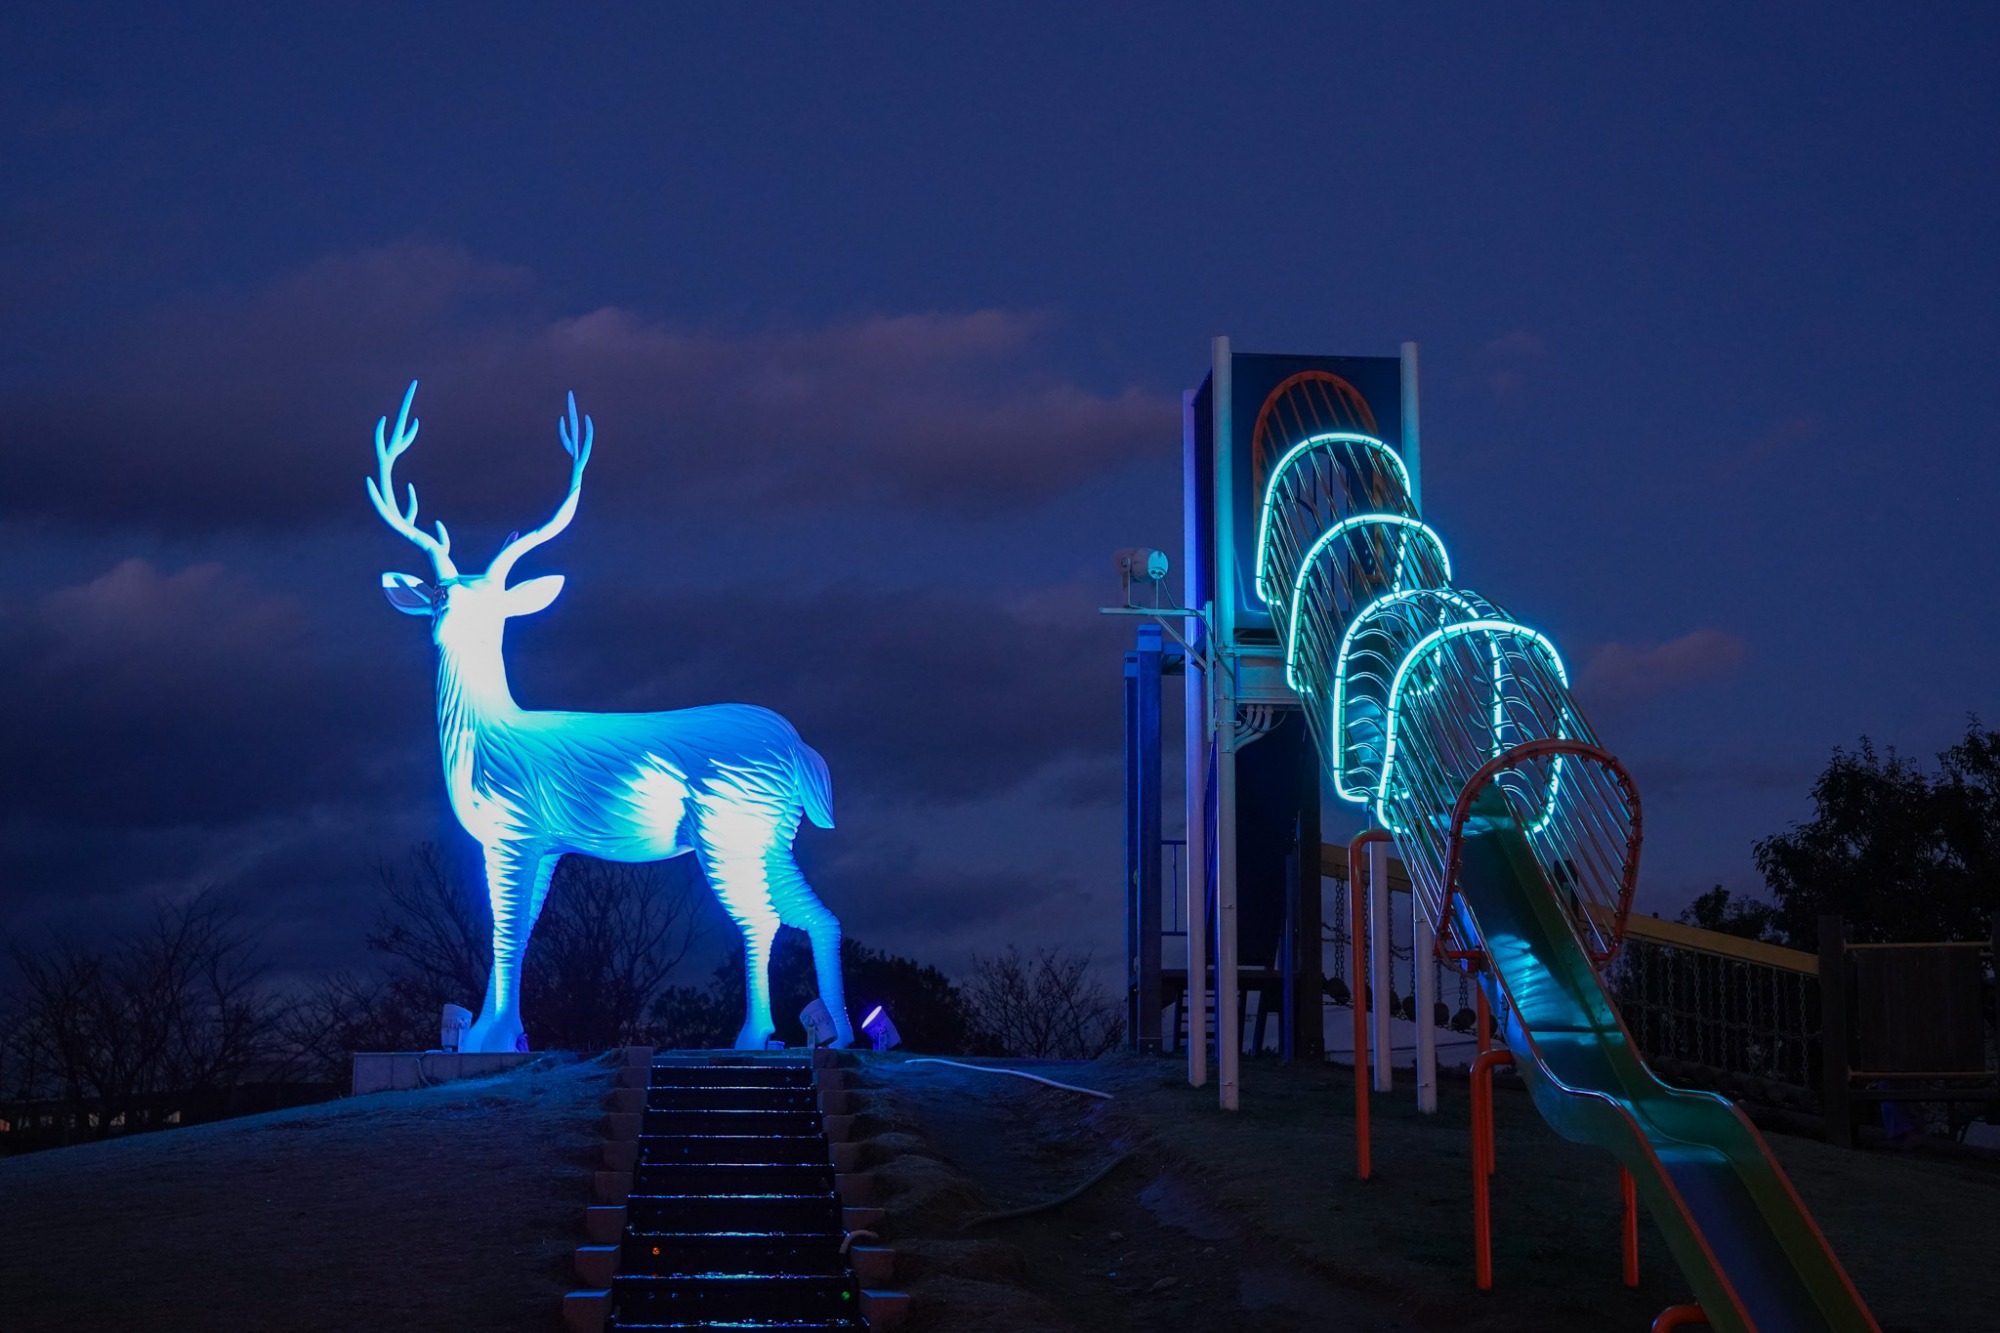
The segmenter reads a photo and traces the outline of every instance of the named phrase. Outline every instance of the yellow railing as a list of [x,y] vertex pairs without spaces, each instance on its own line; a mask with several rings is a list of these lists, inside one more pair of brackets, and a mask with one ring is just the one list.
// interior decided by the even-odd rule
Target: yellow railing
[[[1818,960],[1816,954],[1634,913],[1626,922],[1626,936],[1657,945],[1744,961],[1809,976],[1818,976]],[[1321,844],[1321,875],[1341,879],[1348,879],[1347,848],[1332,844]],[[1388,861],[1391,892],[1410,893],[1410,881],[1402,861],[1392,858]]]

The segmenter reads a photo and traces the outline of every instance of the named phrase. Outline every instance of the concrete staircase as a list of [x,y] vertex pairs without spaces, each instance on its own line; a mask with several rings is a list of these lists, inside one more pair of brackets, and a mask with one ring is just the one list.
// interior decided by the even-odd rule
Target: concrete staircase
[[598,1204],[586,1211],[587,1245],[577,1251],[577,1272],[591,1288],[569,1294],[564,1315],[571,1333],[725,1327],[813,1332],[896,1328],[907,1309],[907,1296],[879,1288],[893,1269],[892,1251],[850,1242],[879,1219],[881,1210],[869,1207],[872,1178],[858,1171],[845,1073],[835,1052],[654,1054],[649,1048],[628,1048],[618,1087],[607,1100],[605,1166],[595,1179]]

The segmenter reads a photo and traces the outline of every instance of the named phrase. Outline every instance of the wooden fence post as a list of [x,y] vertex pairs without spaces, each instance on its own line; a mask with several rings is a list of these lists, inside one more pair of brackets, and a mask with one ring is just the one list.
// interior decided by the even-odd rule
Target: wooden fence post
[[1823,1113],[1826,1141],[1840,1147],[1854,1146],[1851,1096],[1849,1041],[1850,1030],[1844,919],[1836,914],[1819,917],[1818,974],[1821,1015],[1821,1043],[1823,1074]]

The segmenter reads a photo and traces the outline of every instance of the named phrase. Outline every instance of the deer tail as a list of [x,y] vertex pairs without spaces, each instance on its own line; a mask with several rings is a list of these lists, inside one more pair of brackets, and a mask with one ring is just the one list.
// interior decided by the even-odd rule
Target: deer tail
[[833,828],[831,777],[826,761],[815,750],[801,742],[798,747],[796,762],[799,797],[806,816],[815,826],[826,829]]

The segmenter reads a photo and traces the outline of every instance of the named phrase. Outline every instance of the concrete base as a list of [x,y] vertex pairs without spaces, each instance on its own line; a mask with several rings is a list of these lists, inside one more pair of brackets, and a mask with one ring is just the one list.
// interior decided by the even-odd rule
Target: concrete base
[[357,1052],[352,1055],[352,1096],[392,1090],[406,1090],[469,1078],[506,1072],[535,1058],[540,1053],[518,1052],[494,1053],[429,1052]]

